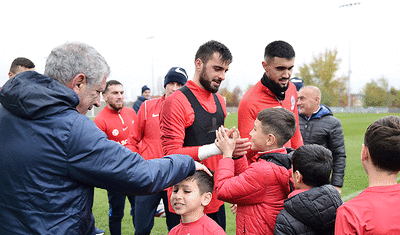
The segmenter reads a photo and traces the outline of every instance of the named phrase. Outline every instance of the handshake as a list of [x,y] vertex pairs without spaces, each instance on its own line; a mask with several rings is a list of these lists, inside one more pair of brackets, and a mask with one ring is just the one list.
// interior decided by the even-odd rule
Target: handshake
[[[235,159],[239,158],[243,156],[247,153],[247,150],[251,147],[251,143],[248,138],[240,138],[240,134],[236,127],[232,127],[230,130],[222,126],[216,130],[216,140],[211,144],[200,146],[198,152],[198,156],[201,161],[213,156],[222,154],[224,158],[231,158]],[[205,166],[198,162],[195,162],[196,166],[196,170],[202,170],[206,171],[210,175],[212,175],[208,169]]]
[[216,131],[216,139],[214,143],[222,153],[224,158],[238,158],[246,154],[248,149],[251,147],[251,143],[248,138],[240,138],[240,134],[238,129],[235,127],[230,128],[232,129],[228,129],[222,126],[217,130]]

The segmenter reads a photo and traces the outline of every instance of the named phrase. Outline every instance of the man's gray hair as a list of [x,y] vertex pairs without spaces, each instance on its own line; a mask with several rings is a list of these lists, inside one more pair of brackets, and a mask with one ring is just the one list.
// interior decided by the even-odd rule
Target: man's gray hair
[[46,61],[44,75],[49,77],[65,85],[73,79],[77,75],[81,73],[85,75],[89,86],[97,85],[101,83],[104,78],[109,76],[110,72],[110,68],[103,56],[102,56],[92,47],[83,43],[77,42],[68,42],[57,47],[52,50]]

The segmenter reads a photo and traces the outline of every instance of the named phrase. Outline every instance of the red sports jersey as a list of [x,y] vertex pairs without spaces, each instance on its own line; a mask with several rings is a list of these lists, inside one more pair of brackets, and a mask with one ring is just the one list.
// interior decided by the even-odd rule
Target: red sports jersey
[[109,140],[113,140],[123,145],[127,143],[128,136],[136,115],[135,111],[131,108],[127,107],[124,107],[120,110],[112,110],[106,106],[106,107],[97,114],[94,120],[96,124],[107,136]]
[[206,215],[203,215],[201,218],[196,221],[189,223],[181,223],[173,228],[168,234],[171,235],[226,235],[225,231],[213,220]]
[[[294,135],[284,146],[289,147],[296,149],[304,144],[302,138],[300,131],[297,102],[297,91],[294,84],[291,82],[289,82],[289,86],[285,94],[285,98],[283,101],[279,101],[275,95],[265,86],[260,81],[252,87],[246,92],[241,101],[239,105],[238,114],[238,128],[240,132],[242,138],[250,138],[250,133],[254,126],[255,121],[259,112],[266,108],[281,107],[286,109],[290,111],[295,115],[296,123],[296,131]],[[248,159],[249,163],[256,162],[256,152],[249,150],[246,155]]]
[[367,234],[381,235],[392,234],[400,234],[400,183],[392,186],[375,186],[366,188],[361,194],[346,202],[338,208],[337,213],[335,227],[335,234],[341,235],[356,234],[360,235]]
[[127,145],[126,146],[134,152],[137,152],[147,160],[151,159],[160,158],[164,156],[161,145],[160,124],[159,126],[160,120],[159,115],[162,103],[165,101],[165,96],[159,99],[146,100],[141,106],[138,112],[132,129],[129,136]]

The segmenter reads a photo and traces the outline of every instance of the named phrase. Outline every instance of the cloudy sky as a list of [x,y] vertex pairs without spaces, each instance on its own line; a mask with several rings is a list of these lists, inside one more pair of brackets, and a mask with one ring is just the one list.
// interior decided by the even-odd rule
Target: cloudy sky
[[[178,66],[185,68],[191,78],[194,73],[194,56],[199,46],[210,39],[219,40],[231,49],[233,60],[224,83],[230,90],[238,85],[244,90],[250,85],[254,85],[261,77],[263,72],[261,65],[265,46],[273,40],[285,40],[293,46],[296,52],[295,73],[301,64],[310,62],[313,56],[330,49],[337,48],[342,62],[336,76],[348,75],[350,56],[351,80],[351,93],[360,92],[366,83],[384,77],[389,80],[390,86],[400,89],[400,34],[398,30],[398,11],[400,2],[384,0],[379,1],[367,0],[340,0],[322,1],[318,0],[256,1],[207,0],[199,1],[182,0],[124,1],[91,1],[87,0],[53,1],[1,1],[0,6],[0,29],[2,33],[0,40],[0,86],[8,80],[7,74],[12,60],[20,56],[30,58],[36,65],[36,71],[43,73],[45,61],[52,48],[68,41],[80,41],[93,46],[107,59],[112,71],[109,79],[120,80],[124,84],[127,100],[135,100],[141,88],[145,84],[153,88],[153,94],[159,93],[160,81],[171,67]],[[361,3],[353,6],[339,7],[350,3]]]

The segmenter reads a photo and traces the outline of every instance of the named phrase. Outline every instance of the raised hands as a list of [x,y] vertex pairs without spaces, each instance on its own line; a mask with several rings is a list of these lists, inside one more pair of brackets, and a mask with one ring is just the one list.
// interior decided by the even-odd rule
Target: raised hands
[[[231,134],[231,131],[221,126],[216,132],[216,138],[215,142],[216,146],[220,149],[223,154],[223,157],[226,158],[228,157],[231,158],[235,149],[236,141],[238,138],[239,134],[237,130],[234,130]],[[232,138],[229,137],[232,136]]]
[[[246,154],[248,149],[251,147],[251,143],[250,143],[248,138],[240,138],[240,134],[237,128],[235,127],[230,128],[232,129],[223,128],[225,127],[220,127],[220,129],[215,132],[219,133],[217,132],[221,129],[224,129],[227,136],[231,138],[233,138],[233,134],[236,133],[235,135],[238,135],[234,138],[236,138],[235,148],[231,156],[238,157],[242,156]],[[220,147],[221,152],[223,152],[223,151]]]

